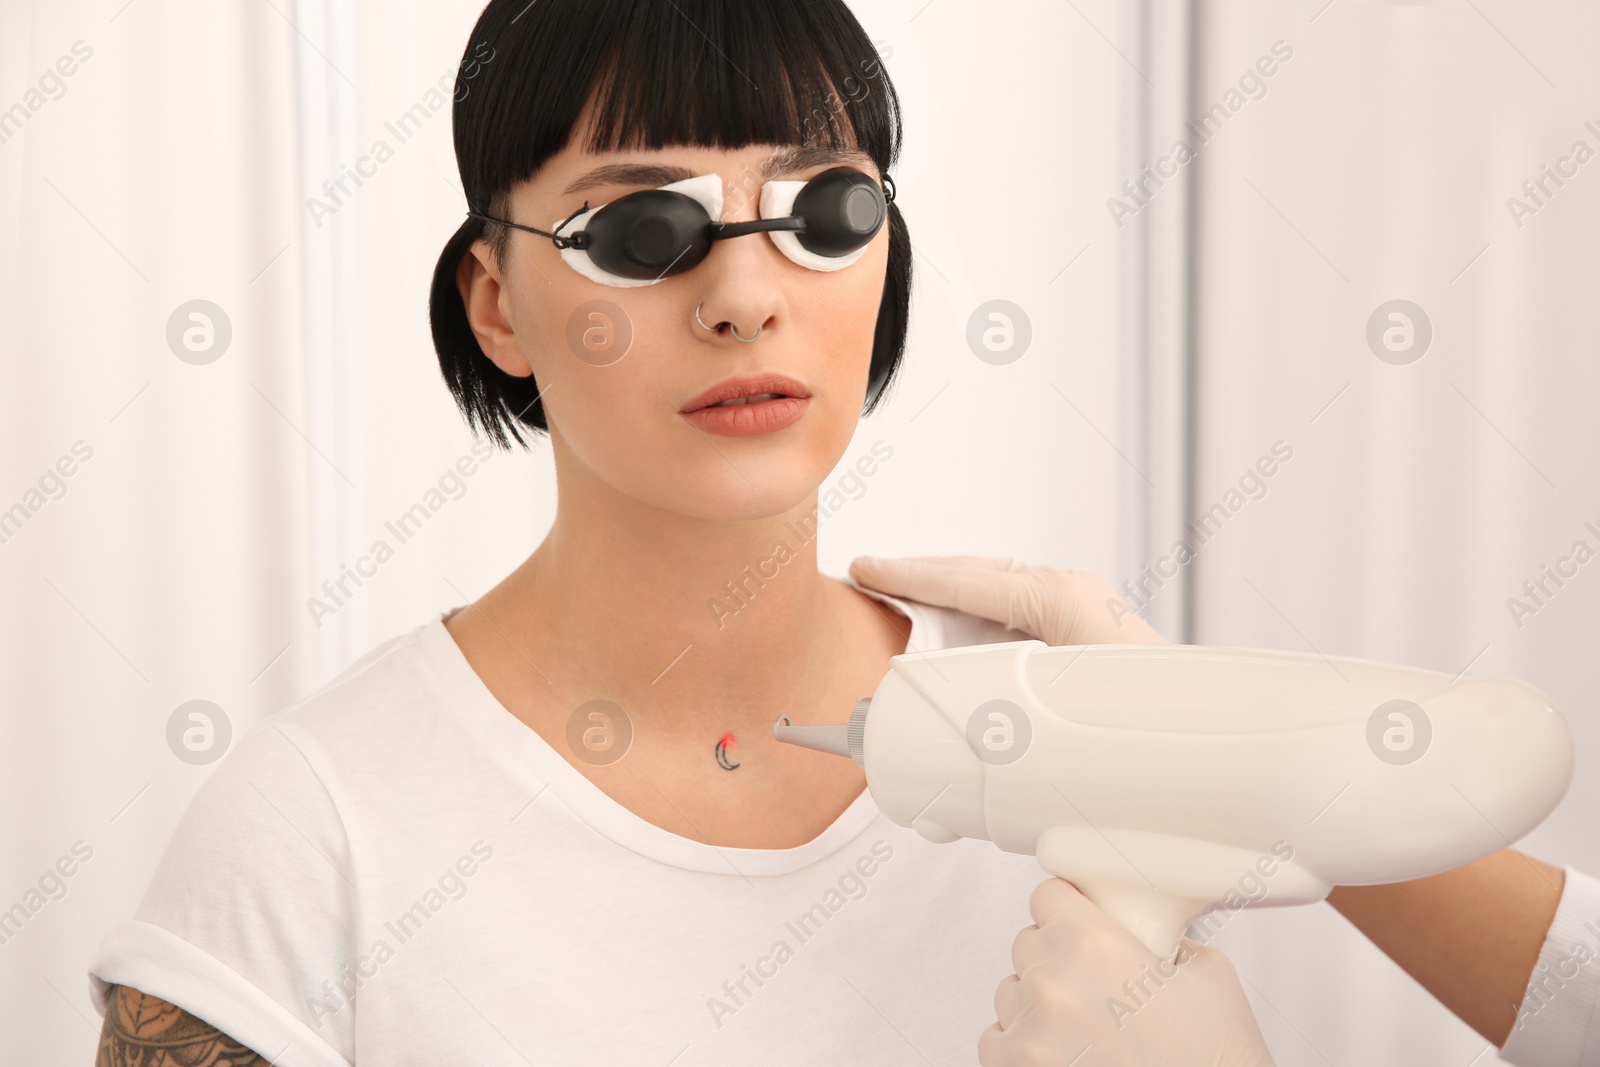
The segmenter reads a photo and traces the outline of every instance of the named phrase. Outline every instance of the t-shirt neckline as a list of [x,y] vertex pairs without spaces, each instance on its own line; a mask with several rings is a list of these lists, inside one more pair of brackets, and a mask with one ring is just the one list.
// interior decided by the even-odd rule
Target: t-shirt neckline
[[[531,803],[560,802],[577,818],[612,841],[650,859],[682,869],[739,876],[780,875],[799,870],[830,855],[863,833],[881,815],[867,789],[863,789],[837,818],[816,837],[793,848],[761,849],[712,845],[681,836],[649,822],[609,796],[562,757],[542,737],[503,706],[477,674],[443,623],[458,607],[441,612],[418,629],[418,641],[463,720],[501,764],[527,785]],[[842,580],[870,597],[893,606],[912,622],[907,649],[919,649],[926,629],[925,606],[867,588],[847,577]],[[521,812],[507,818],[526,818]]]

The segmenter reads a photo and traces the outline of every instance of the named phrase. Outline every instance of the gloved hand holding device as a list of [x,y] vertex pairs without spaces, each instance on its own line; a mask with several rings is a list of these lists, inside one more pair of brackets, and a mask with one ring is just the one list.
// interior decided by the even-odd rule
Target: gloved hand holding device
[[1011,951],[1016,973],[1001,981],[995,996],[997,1022],[982,1033],[977,1051],[981,1067],[1061,1067],[1273,1067],[1273,1062],[1233,967],[1222,952],[1184,938],[1174,961],[1161,960],[1064,880],[1052,877],[1039,885],[1029,899],[1035,923],[1019,933]]
[[[852,577],[883,592],[984,616],[1041,639],[897,655],[872,698],[858,704],[847,725],[776,725],[778,739],[848,757],[866,769],[870,793],[884,813],[932,842],[982,838],[1007,851],[1036,855],[1045,871],[1068,881],[1171,971],[1187,946],[1180,934],[1270,851],[1278,854],[1270,895],[1247,903],[1274,906],[1320,902],[1334,885],[1375,885],[1421,878],[1488,855],[1541,822],[1565,792],[1574,767],[1570,731],[1545,694],[1515,679],[1475,678],[1359,659],[1257,649],[1169,645],[1134,616],[1112,611],[1116,595],[1094,575],[968,557],[856,563]],[[1061,1020],[1071,1014],[1049,997]],[[1168,997],[1176,1013],[1187,998]],[[1223,974],[1211,963],[1200,974]]]
[[[1028,901],[1035,924],[1020,931],[1011,949],[1015,973],[1001,981],[995,995],[996,1022],[981,1034],[977,1055],[982,1067],[1072,1063],[1073,1067],[1129,1067],[1162,1064],[1174,1067],[1274,1067],[1234,968],[1223,953],[1185,938],[1174,961],[1163,961],[1063,879],[1052,877],[1041,882]],[[1106,605],[1116,595],[1100,576],[1084,570],[1059,570],[982,557],[855,560],[851,575],[864,585],[919,602],[952,607],[1032,635],[1053,646],[1110,643],[1163,643],[1162,636],[1137,614],[1124,614],[1119,629]]]

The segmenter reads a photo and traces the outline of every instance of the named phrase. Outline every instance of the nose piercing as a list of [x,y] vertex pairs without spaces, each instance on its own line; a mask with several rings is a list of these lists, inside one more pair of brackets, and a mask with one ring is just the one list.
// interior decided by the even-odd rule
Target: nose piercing
[[[756,334],[749,338],[744,338],[737,334],[736,328],[729,322],[731,335],[737,340],[746,343],[752,342],[758,338],[764,327],[758,327]],[[702,328],[716,333],[721,324],[717,327],[707,326],[701,318],[700,313],[703,302],[696,306],[694,313],[697,322]]]

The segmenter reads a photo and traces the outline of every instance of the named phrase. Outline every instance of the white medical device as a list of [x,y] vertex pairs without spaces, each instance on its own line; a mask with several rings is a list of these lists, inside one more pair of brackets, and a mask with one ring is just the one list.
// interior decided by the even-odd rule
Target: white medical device
[[1163,958],[1172,958],[1192,920],[1227,903],[1240,885],[1267,884],[1256,907],[1322,901],[1334,886],[1400,882],[1448,870],[1507,847],[1542,821],[1564,796],[1575,766],[1569,727],[1544,692],[1507,678],[1462,678],[1435,671],[1349,658],[1267,650],[1187,645],[1093,645],[1054,647],[1032,640],[897,655],[873,696],[858,703],[847,725],[774,725],[778,740],[851,758],[864,768],[871,796],[888,818],[934,842],[985,838],[1007,852],[1036,855],[1045,872],[1066,879]]

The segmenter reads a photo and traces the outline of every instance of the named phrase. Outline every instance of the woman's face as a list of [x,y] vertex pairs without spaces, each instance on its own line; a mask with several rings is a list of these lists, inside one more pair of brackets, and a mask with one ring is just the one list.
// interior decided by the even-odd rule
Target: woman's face
[[[885,223],[857,261],[839,270],[819,271],[792,262],[764,232],[717,240],[700,265],[649,285],[617,288],[588,279],[565,263],[549,238],[514,230],[503,276],[483,240],[473,247],[482,269],[464,273],[469,317],[488,356],[507,374],[536,377],[558,464],[580,464],[577,481],[590,477],[620,493],[656,507],[707,520],[734,521],[778,515],[807,499],[841,457],[861,416],[887,263],[889,233]],[[509,221],[549,231],[588,202],[592,209],[632,192],[711,173],[723,181],[723,222],[757,220],[762,183],[768,178],[804,180],[835,166],[849,165],[882,183],[871,157],[852,149],[822,150],[770,144],[730,150],[689,147],[592,153],[569,146],[514,191]],[[684,410],[707,391],[730,379],[767,373],[793,378],[804,399],[751,408],[738,419],[759,429],[784,409],[799,416],[780,428],[733,434],[716,431],[722,416],[690,418]]]

